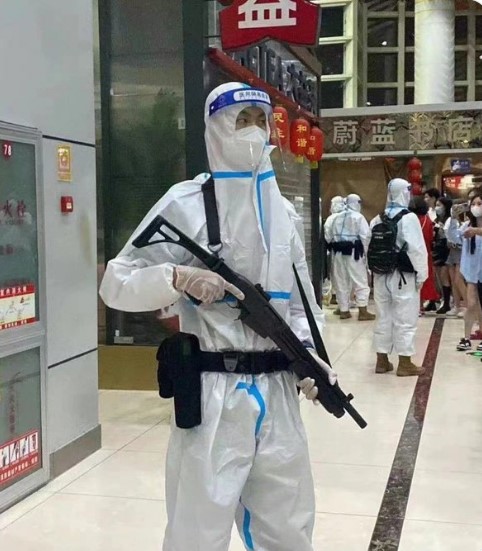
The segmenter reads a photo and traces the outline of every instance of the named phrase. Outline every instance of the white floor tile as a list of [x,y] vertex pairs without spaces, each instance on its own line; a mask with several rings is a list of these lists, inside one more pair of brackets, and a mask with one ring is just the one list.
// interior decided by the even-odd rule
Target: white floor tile
[[314,534],[313,545],[315,551],[366,551],[368,547],[377,517],[349,515],[321,514],[317,514]]
[[[9,525],[13,523],[49,499],[54,495],[52,492],[42,491],[37,491],[9,509],[0,515],[0,530],[2,530]],[[0,537],[0,542],[2,545],[2,551],[7,548],[3,548],[3,540],[1,535]]]
[[2,549],[20,551],[130,551],[134,550],[151,551],[159,551],[166,519],[164,503],[144,500],[123,499],[95,496],[79,496],[56,494],[42,506],[38,507],[1,532],[0,537]]
[[101,423],[111,421],[112,422],[129,424],[148,425],[152,426],[166,420],[170,415],[172,404],[170,400],[162,400],[156,391],[120,391],[106,390],[101,394],[99,402],[99,411]]
[[427,433],[423,434],[417,458],[416,468],[422,470],[453,472],[478,473],[482,475],[482,435],[477,436],[469,431],[465,434],[470,434],[468,443],[463,444],[457,437],[457,433],[453,432]]
[[316,511],[322,513],[332,513],[367,516],[377,516],[388,477],[390,469],[385,467],[362,466],[312,463],[315,486],[316,502]]
[[404,526],[399,551],[480,551],[482,547],[482,526],[430,522],[406,520]]
[[131,498],[158,500],[164,499],[165,465],[164,454],[148,452],[129,452],[119,451],[98,466],[94,468],[68,486],[62,489],[62,493]]
[[123,451],[154,452],[166,455],[171,430],[170,425],[163,425],[158,425],[144,433],[140,436],[132,441],[127,446],[123,447]]
[[133,424],[126,424],[115,422],[104,422],[102,425],[102,448],[106,450],[111,450],[116,451],[126,446],[151,429],[151,425]]
[[430,471],[424,471],[417,469],[413,479],[406,517],[411,520],[426,520],[464,524],[475,524],[482,525],[482,474],[454,473]]

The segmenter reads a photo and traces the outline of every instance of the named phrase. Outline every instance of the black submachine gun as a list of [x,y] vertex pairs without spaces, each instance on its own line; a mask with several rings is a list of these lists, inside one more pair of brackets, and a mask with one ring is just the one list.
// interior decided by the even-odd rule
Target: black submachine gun
[[[228,267],[222,259],[202,248],[193,241],[162,216],[156,216],[133,242],[136,249],[159,243],[165,243],[176,244],[183,247],[198,259],[210,270],[216,273],[241,290],[245,296],[244,300],[238,302],[240,313],[239,319],[247,326],[263,338],[270,338],[288,358],[292,371],[301,379],[308,377],[313,378],[318,389],[317,398],[328,412],[340,419],[347,412],[361,428],[365,428],[367,423],[350,403],[353,398],[352,394],[346,395],[337,384],[331,386],[327,374],[320,366],[287,324],[270,303],[270,298],[260,285],[251,283],[248,279]],[[322,359],[329,364],[329,360],[325,351]],[[157,234],[161,235],[162,239],[150,241]]]

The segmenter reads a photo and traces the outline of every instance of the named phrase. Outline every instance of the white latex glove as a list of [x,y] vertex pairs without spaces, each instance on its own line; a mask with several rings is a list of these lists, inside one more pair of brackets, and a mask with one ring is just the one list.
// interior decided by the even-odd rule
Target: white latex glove
[[226,291],[239,300],[244,300],[244,295],[238,288],[224,280],[220,275],[205,269],[187,266],[176,266],[174,270],[174,276],[173,285],[179,291],[187,293],[196,299],[206,304],[210,304],[224,298]]
[[[320,402],[316,399],[318,392],[318,387],[315,386],[315,380],[311,378],[307,377],[299,381],[297,384],[300,389],[307,399],[313,401],[315,405],[319,405]],[[337,375],[335,371],[333,371],[331,367],[319,357],[315,350],[309,348],[307,349],[312,356],[324,371],[327,373],[330,384],[333,385],[337,382]]]

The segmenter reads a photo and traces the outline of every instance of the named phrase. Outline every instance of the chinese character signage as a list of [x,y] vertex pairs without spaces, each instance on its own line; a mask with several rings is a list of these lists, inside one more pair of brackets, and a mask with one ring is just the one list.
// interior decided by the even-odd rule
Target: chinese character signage
[[0,331],[6,329],[28,324],[36,321],[35,294],[35,285],[22,285],[17,287],[0,288]]
[[23,476],[40,467],[40,452],[39,431],[33,431],[0,445],[0,488],[5,485]]
[[[465,149],[478,148],[482,147],[482,111],[446,111],[444,112],[402,113],[387,115],[376,115],[360,117],[327,118],[323,117],[321,126],[325,136],[325,153],[365,153],[381,151],[415,151]],[[471,169],[464,166],[458,170],[464,172]]]
[[318,44],[321,15],[321,10],[319,6],[313,4],[308,0],[234,0],[232,4],[220,13],[221,37],[223,50],[234,50],[244,48],[268,39],[272,39],[291,44],[306,46],[314,46]]
[[71,147],[66,145],[62,145],[57,148],[57,162],[58,180],[62,182],[72,182],[71,152]]

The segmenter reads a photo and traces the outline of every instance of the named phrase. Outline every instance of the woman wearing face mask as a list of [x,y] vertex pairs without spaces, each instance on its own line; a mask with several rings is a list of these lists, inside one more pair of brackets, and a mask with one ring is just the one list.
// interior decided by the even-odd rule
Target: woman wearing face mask
[[[464,224],[457,233],[463,237],[461,260],[461,273],[465,280],[467,285],[467,308],[464,319],[465,321],[465,335],[457,346],[457,350],[462,351],[471,350],[472,346],[471,341],[471,332],[473,324],[477,319],[479,322],[479,326],[482,327],[482,313],[479,301],[477,283],[481,279],[482,241],[482,193],[476,193],[472,198],[470,204],[470,209],[468,216],[469,221]],[[478,349],[482,350],[482,346],[479,343]],[[457,237],[452,234],[451,237]]]
[[435,268],[436,279],[439,287],[443,293],[443,305],[437,310],[437,314],[444,315],[450,311],[450,302],[451,288],[449,276],[449,270],[446,263],[449,255],[449,249],[447,241],[447,237],[445,231],[445,225],[450,216],[450,212],[452,205],[452,201],[444,196],[437,199],[435,207],[436,217],[434,228],[434,241],[432,255],[433,261]]
[[[460,272],[460,265],[462,250],[463,239],[457,233],[464,221],[464,217],[468,209],[467,202],[456,201],[451,210],[451,216],[447,221],[445,227],[445,232],[447,236],[449,249],[449,254],[447,262],[450,280],[452,287],[452,295],[454,298],[454,308],[447,314],[463,318],[465,314],[465,308],[462,308],[461,303],[463,301],[465,306],[466,298],[466,287],[465,282]],[[450,231],[452,227],[454,231]]]

